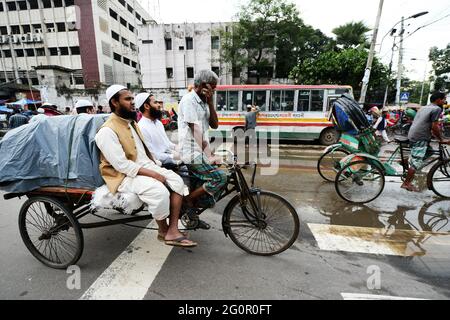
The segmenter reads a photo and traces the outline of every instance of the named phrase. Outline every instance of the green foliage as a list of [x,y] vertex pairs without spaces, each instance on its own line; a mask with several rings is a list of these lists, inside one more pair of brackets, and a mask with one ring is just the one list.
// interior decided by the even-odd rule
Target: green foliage
[[336,36],[336,41],[338,45],[342,45],[344,49],[357,47],[362,45],[363,47],[370,48],[370,43],[369,43],[365,34],[372,29],[366,26],[364,22],[360,21],[358,22],[351,22],[340,26],[336,28],[332,31]]
[[275,64],[276,77],[287,78],[289,73],[294,66],[308,57],[316,55],[320,52],[327,49],[332,40],[313,28],[304,24],[295,5],[287,0],[251,0],[247,5],[242,7],[237,16],[238,22],[233,25],[230,31],[221,33],[222,43],[221,58],[225,61],[231,63],[236,72],[245,67],[255,71],[259,83],[260,77],[267,75],[270,79],[274,76],[272,71]]
[[[355,49],[347,49],[339,51],[331,51],[325,52],[314,58],[309,58],[294,68],[291,73],[291,78],[300,84],[328,84],[351,85],[357,92],[364,74],[368,55],[367,50]],[[369,86],[369,97],[381,102],[387,78],[387,68],[375,58],[372,65],[371,80]],[[372,93],[371,97],[371,91],[376,93],[376,98]]]
[[450,90],[450,85],[449,78],[446,74],[450,73],[450,44],[448,44],[446,48],[442,49],[438,49],[436,46],[430,49],[429,59],[433,62],[433,68],[437,77],[435,84],[435,88],[438,90]]
[[[402,91],[405,91],[410,93],[410,97],[409,102],[411,103],[415,103],[419,104],[420,102],[421,95],[422,91],[422,86],[423,82],[421,81],[412,81],[408,79],[404,79],[403,82],[403,87]],[[424,89],[422,97],[422,105],[426,105],[430,91],[430,84],[429,82],[425,82],[423,88],[424,86]]]

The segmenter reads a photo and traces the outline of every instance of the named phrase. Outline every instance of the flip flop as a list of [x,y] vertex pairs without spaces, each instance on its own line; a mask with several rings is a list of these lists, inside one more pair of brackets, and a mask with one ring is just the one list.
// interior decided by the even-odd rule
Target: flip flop
[[[157,237],[158,241],[164,242],[165,240],[165,236],[164,236],[160,234],[158,234]],[[189,238],[189,234],[186,232],[181,232],[182,235],[188,239]]]
[[197,243],[191,241],[188,243],[182,242],[188,240],[186,237],[183,236],[173,240],[165,240],[165,244],[168,245],[172,246],[185,247],[193,247],[197,246]]

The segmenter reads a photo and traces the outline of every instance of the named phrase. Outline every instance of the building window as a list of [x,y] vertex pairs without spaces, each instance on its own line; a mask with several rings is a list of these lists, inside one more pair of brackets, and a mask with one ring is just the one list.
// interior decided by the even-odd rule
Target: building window
[[186,50],[193,50],[193,38],[191,37],[186,37]]
[[129,59],[125,57],[123,57],[123,63],[127,65],[130,65],[130,59]]
[[3,56],[6,58],[10,58],[11,56],[11,51],[9,50],[3,50]]
[[118,16],[116,12],[110,8],[109,11],[110,16],[114,19],[117,20],[118,20]]
[[5,26],[1,26],[0,29],[0,35],[6,35],[8,34],[7,27]]
[[16,3],[17,2],[6,2],[8,9],[8,11],[15,11],[17,10]]
[[17,4],[19,8],[19,10],[28,10],[26,1],[18,1]]
[[126,20],[121,17],[120,18],[120,22],[123,26],[127,27],[127,23]]
[[136,11],[135,15],[137,19],[137,20],[141,20],[141,17]]
[[63,56],[65,56],[69,55],[69,48],[67,47],[60,47],[59,50],[60,50],[60,54]]
[[47,55],[45,53],[45,49],[43,48],[36,48],[36,56],[43,56]]
[[20,26],[18,25],[14,25],[12,26],[11,27],[11,33],[14,34],[18,34],[22,33],[20,31]]
[[39,81],[38,78],[31,78],[32,84],[33,85],[39,85]]
[[39,9],[38,3],[37,0],[27,0],[28,4],[30,9]]
[[25,55],[24,50],[22,49],[16,49],[15,52],[16,52],[16,56],[19,57],[24,57]]
[[62,0],[53,0],[54,2],[54,6],[55,8],[62,7],[63,7],[63,3]]
[[142,40],[142,44],[153,44],[153,40]]
[[125,1],[123,0],[119,0],[119,1],[122,5],[122,6],[126,7]]
[[122,37],[122,44],[127,47],[129,47],[129,41],[125,38]]
[[188,67],[187,70],[187,78],[190,78],[188,79],[194,78],[194,68],[192,67]]
[[65,5],[66,7],[71,6],[75,5],[74,4],[74,0],[65,0]]
[[52,0],[42,0],[43,6],[45,8],[52,8],[51,1]]
[[114,59],[117,61],[122,62],[121,57],[122,56],[116,53],[114,53]]
[[135,68],[137,67],[137,63],[133,61],[131,61],[132,67]]
[[173,68],[166,68],[166,73],[167,79],[173,79],[174,74],[173,73]]
[[66,30],[66,26],[64,22],[62,23],[56,23],[57,31],[60,32],[65,32]]
[[130,42],[130,46],[133,51],[137,51],[137,48],[135,44]]
[[78,85],[84,85],[84,78],[82,77],[75,77],[75,84]]
[[4,10],[3,3],[0,3],[0,12],[3,12]]
[[33,29],[33,32],[38,33],[42,31],[42,27],[41,24],[34,24],[32,25]]
[[55,48],[49,48],[50,55],[53,56],[58,56],[58,48],[54,47]]
[[184,51],[184,46],[179,46],[179,51]]
[[212,70],[215,74],[216,72],[216,75],[220,76],[220,67],[212,67]]
[[130,23],[128,26],[128,27],[130,31],[134,33],[135,30],[134,25],[133,27]]
[[129,12],[133,14],[134,13],[134,9],[129,5],[127,3],[127,8]]
[[26,53],[26,56],[29,57],[34,57],[35,55],[34,49],[25,49]]
[[70,47],[71,55],[80,55],[80,48],[77,46],[73,46],[75,47]]
[[172,50],[172,39],[170,38],[165,38],[165,44],[166,50]]
[[54,23],[46,23],[47,32],[55,32],[55,27]]
[[116,41],[120,41],[120,37],[119,34],[115,33],[117,32],[111,31],[112,38],[116,40]]
[[211,48],[214,50],[216,50],[220,48],[220,38],[218,36],[215,36],[211,37]]
[[26,34],[31,32],[31,26],[29,25],[24,25],[22,26],[23,30],[23,34],[24,33]]

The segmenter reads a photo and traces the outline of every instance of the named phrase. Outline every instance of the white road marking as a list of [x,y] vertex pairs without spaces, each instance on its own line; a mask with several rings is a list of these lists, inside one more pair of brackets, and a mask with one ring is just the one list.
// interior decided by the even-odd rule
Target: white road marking
[[313,234],[321,250],[332,251],[342,251],[346,252],[385,255],[401,256],[405,257],[412,256],[422,256],[426,254],[435,254],[436,250],[443,246],[448,247],[450,244],[450,235],[425,232],[420,232],[412,230],[388,230],[380,228],[353,227],[349,226],[316,224],[307,224]]
[[[157,231],[144,229],[127,248],[103,273],[91,286],[83,295],[79,300],[142,300],[145,296],[162,267],[173,247],[167,245],[157,240]],[[152,228],[156,227],[156,223],[153,220],[147,227]]]
[[399,297],[389,296],[377,295],[363,294],[345,293],[341,293],[342,296],[344,300],[427,300],[425,299],[415,298]]

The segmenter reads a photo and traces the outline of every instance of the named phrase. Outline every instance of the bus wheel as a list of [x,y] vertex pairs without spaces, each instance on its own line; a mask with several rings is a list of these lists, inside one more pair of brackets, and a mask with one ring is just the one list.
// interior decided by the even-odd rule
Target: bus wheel
[[323,130],[320,136],[319,140],[320,144],[327,146],[332,145],[337,143],[339,139],[339,134],[336,129],[332,128],[328,128],[324,130]]

